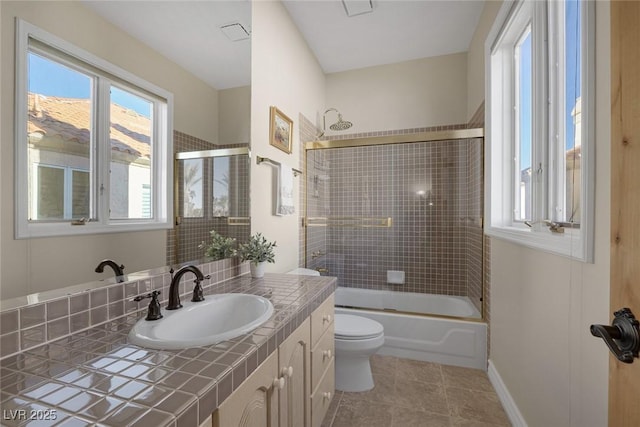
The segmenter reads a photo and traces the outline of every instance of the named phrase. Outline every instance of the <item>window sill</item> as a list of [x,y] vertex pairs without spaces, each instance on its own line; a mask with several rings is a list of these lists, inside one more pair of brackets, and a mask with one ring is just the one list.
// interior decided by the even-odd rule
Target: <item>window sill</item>
[[166,221],[148,222],[141,222],[129,221],[118,223],[105,224],[88,222],[84,225],[71,225],[70,222],[56,223],[50,223],[28,224],[26,229],[16,230],[16,239],[23,239],[45,237],[62,237],[99,234],[129,232],[148,231],[170,229],[174,226],[170,220]]
[[565,233],[553,233],[545,228],[539,231],[511,226],[487,226],[485,232],[489,237],[501,239],[527,247],[556,255],[560,255],[575,260],[586,262],[593,262],[585,256],[587,252],[584,246],[584,239],[579,230],[573,230],[565,229]]

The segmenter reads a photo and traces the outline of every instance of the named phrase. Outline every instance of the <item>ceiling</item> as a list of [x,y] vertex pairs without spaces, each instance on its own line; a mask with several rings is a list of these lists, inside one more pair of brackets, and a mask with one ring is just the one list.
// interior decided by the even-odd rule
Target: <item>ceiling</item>
[[373,12],[364,14],[348,17],[341,1],[324,1],[299,0],[283,2],[289,13],[314,53],[325,73],[337,72],[434,56],[463,52],[467,51],[480,17],[485,1],[473,0],[464,1],[460,0],[372,0]]
[[108,1],[83,0],[84,5],[115,25],[185,69],[216,89],[224,89],[251,85],[251,48],[250,39],[232,42],[220,30],[221,26],[239,21],[249,32],[251,25],[251,2],[246,0],[228,1]]
[[[329,73],[467,51],[484,5],[484,0],[372,0],[373,12],[348,18],[340,0],[285,0],[283,3],[316,57],[324,72]],[[208,1],[104,1],[84,0],[85,5],[115,25],[189,71],[216,89],[224,89],[249,85],[251,80],[250,40],[233,42],[223,35],[220,26],[238,21],[250,31],[251,21],[251,4],[250,0]]]

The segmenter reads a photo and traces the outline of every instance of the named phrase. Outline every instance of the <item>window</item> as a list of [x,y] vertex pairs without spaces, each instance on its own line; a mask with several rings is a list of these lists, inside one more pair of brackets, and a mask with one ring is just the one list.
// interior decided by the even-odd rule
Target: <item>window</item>
[[48,165],[34,164],[32,175],[33,187],[31,191],[33,195],[32,200],[30,217],[36,220],[44,220],[79,219],[89,217],[89,173],[85,171]]
[[172,207],[172,94],[149,83],[24,21],[18,20],[16,74],[16,238],[171,228]]
[[587,261],[592,261],[594,161],[592,145],[593,127],[593,78],[589,78],[594,69],[593,3],[576,0],[552,1],[520,0],[504,4],[487,40],[487,157],[487,233],[529,246]]

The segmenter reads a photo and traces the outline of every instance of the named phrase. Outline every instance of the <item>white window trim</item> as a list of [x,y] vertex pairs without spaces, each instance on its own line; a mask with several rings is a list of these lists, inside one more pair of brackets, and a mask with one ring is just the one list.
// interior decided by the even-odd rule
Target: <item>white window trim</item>
[[[168,229],[173,227],[173,94],[141,78],[23,20],[16,18],[16,44],[15,153],[15,239],[39,237],[78,235]],[[155,107],[153,113],[155,126],[153,130],[157,143],[153,145],[152,157],[156,165],[152,177],[152,206],[154,217],[150,219],[109,219],[108,210],[108,198],[99,197],[97,205],[99,220],[86,222],[83,226],[73,226],[68,222],[28,222],[28,176],[27,123],[28,117],[26,99],[28,88],[27,76],[28,64],[28,50],[30,38],[37,40],[94,67],[153,94],[166,101],[165,103],[154,103]],[[97,166],[95,173],[99,180],[104,183],[106,192],[109,184],[108,171],[101,165]],[[107,132],[108,141],[108,129],[95,129],[96,132]],[[108,151],[108,145],[103,145],[103,149]]]
[[[513,155],[510,143],[504,143],[512,132],[512,120],[506,120],[502,114],[498,116],[494,111],[506,111],[501,107],[510,101],[504,99],[504,85],[513,92],[513,82],[506,63],[508,59],[492,62],[493,50],[500,42],[510,18],[526,3],[521,0],[504,1],[485,43],[485,91],[487,95],[485,114],[486,139],[485,150],[485,217],[487,221],[484,232],[488,235],[532,248],[586,262],[593,262],[594,250],[595,180],[595,152],[594,148],[595,122],[595,2],[583,2],[583,19],[582,44],[587,47],[582,53],[582,63],[583,81],[581,93],[582,99],[581,220],[579,229],[566,228],[563,234],[552,233],[541,221],[549,217],[549,194],[543,201],[541,193],[534,193],[534,226],[530,228],[513,220],[513,190],[512,175]],[[552,72],[537,77],[534,72],[534,114],[545,115],[545,128],[534,127],[534,140],[544,135],[548,138],[555,137],[551,128],[556,125],[557,117],[552,116],[558,107],[544,104],[552,99],[536,100],[535,88],[542,84],[545,88],[555,84]],[[538,144],[544,147],[533,154],[532,165],[534,170],[541,159],[546,159],[548,144]],[[544,185],[557,197],[555,189],[549,189],[554,181],[548,176],[551,166],[544,162],[543,169],[548,172],[537,178],[545,181]],[[546,19],[544,8],[538,8],[533,17]],[[534,58],[544,54],[533,47]],[[552,78],[547,82],[547,74]],[[558,90],[556,85],[550,90]],[[501,82],[500,87],[495,82]]]

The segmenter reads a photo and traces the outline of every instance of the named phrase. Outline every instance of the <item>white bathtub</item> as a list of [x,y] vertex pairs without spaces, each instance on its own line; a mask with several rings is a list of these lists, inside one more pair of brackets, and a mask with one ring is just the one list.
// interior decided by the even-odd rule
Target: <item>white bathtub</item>
[[[387,355],[445,364],[487,370],[487,325],[480,320],[480,313],[467,298],[427,294],[394,292],[340,287],[336,289],[335,297],[336,313],[343,313],[360,315],[380,322],[384,326],[385,344],[377,354]],[[379,309],[396,310],[400,312],[427,312],[438,315],[460,317],[479,320],[469,320],[377,311],[371,309]],[[343,307],[365,307],[370,308],[346,308]]]

